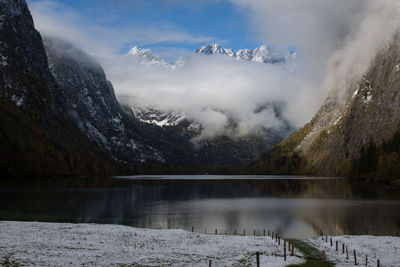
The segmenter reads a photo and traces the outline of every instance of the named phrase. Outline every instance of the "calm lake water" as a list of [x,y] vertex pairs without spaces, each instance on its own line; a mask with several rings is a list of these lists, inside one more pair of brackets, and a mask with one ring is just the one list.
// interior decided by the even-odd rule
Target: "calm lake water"
[[321,229],[327,234],[365,234],[394,235],[400,228],[400,189],[374,184],[364,185],[350,184],[344,179],[330,178],[314,178],[298,176],[133,176],[128,177],[67,179],[55,178],[51,180],[15,181],[1,184],[0,195],[0,220],[28,220],[60,222],[124,224],[137,227],[154,228],[178,228],[200,232],[215,233],[216,228],[220,234],[238,232],[253,235],[255,229],[257,235],[263,234],[263,229],[274,231],[285,237],[311,237],[319,235]]

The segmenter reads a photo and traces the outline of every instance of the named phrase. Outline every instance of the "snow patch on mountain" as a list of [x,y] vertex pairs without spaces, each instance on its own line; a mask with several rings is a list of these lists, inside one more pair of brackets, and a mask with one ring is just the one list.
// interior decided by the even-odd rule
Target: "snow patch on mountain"
[[136,106],[129,107],[132,114],[135,118],[145,123],[152,124],[156,125],[160,127],[172,127],[181,126],[185,128],[189,132],[196,134],[200,133],[201,127],[199,123],[189,121],[186,114],[182,111],[173,111],[171,112],[163,111],[157,108],[151,107],[142,107],[135,105]]
[[[43,40],[47,55],[50,70],[54,78],[58,85],[57,94],[61,99],[59,101],[64,112],[79,129],[85,135],[93,142],[97,144],[116,158],[120,160],[137,162],[150,160],[165,161],[161,151],[154,149],[150,143],[146,140],[146,136],[141,136],[137,130],[141,125],[124,112],[117,100],[115,96],[113,86],[107,79],[102,68],[93,58],[83,51],[66,41],[51,37],[45,36]],[[144,127],[141,127],[140,131],[145,131]]]
[[151,64],[162,65],[166,66],[171,65],[157,55],[156,55],[149,49],[140,48],[136,46],[134,46],[128,53],[128,55],[133,56],[135,56],[142,60],[140,60],[141,65],[142,64]]
[[251,49],[241,49],[236,52],[232,49],[227,49],[222,47],[218,44],[213,44],[209,45],[205,45],[194,51],[198,54],[211,55],[226,55],[234,58],[238,60],[243,60],[256,62],[270,64],[281,63],[285,63],[289,57],[293,57],[296,55],[292,52],[288,52],[285,56],[285,54],[274,50],[273,48],[266,45],[263,45],[253,50]]

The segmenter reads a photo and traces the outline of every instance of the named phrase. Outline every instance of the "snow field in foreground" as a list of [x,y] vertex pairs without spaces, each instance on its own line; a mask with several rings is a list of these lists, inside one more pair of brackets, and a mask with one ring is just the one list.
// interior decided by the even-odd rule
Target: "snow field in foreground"
[[[321,238],[306,240],[315,247],[326,252],[327,259],[336,263],[336,266],[355,266],[354,261],[354,250],[356,250],[357,266],[366,266],[366,255],[368,255],[368,266],[377,266],[377,260],[380,259],[380,266],[391,266],[400,267],[400,237],[382,236],[369,236],[371,235],[353,236],[346,235],[344,236],[336,236],[328,237],[328,242],[327,242]],[[342,244],[348,247],[349,260],[346,259],[346,252],[342,254]],[[336,241],[338,241],[338,252],[336,252]],[[330,245],[330,238],[332,238],[333,246]]]
[[[104,266],[119,265],[142,266],[208,266],[208,262],[212,259],[212,266],[255,266],[256,262],[255,252],[260,252],[260,260],[261,266],[284,266],[290,264],[305,262],[301,258],[288,256],[286,263],[283,259],[283,240],[280,246],[269,237],[210,235],[206,235],[179,230],[165,230],[143,229],[117,225],[81,224],[0,221],[0,265],[5,263],[18,264],[22,266],[40,266],[91,265]],[[297,256],[303,255],[295,250]]]

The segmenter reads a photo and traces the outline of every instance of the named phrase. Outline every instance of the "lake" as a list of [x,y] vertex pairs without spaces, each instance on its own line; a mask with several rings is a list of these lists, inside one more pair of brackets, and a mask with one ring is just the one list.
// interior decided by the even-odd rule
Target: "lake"
[[106,177],[98,178],[65,178],[3,181],[0,190],[0,220],[19,220],[61,222],[121,224],[145,228],[179,228],[202,233],[206,232],[215,234],[215,228],[218,234],[233,234],[236,229],[237,234],[253,235],[255,229],[257,235],[263,235],[263,229],[272,231],[284,237],[306,238],[318,236],[321,230],[326,234],[361,234],[394,235],[400,228],[400,189],[376,184],[363,184],[349,183],[346,179],[297,176],[174,176],[160,175],[155,176]]

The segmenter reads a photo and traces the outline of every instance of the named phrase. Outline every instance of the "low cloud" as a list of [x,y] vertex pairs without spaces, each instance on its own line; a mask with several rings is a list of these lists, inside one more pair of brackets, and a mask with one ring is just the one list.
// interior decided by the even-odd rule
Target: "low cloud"
[[118,63],[113,60],[105,64],[108,75],[113,82],[120,99],[132,105],[148,106],[157,107],[166,111],[184,111],[189,118],[202,124],[204,129],[203,136],[208,137],[218,134],[227,134],[235,136],[239,136],[254,130],[261,130],[265,128],[279,130],[284,126],[282,119],[278,117],[272,104],[283,109],[285,105],[294,105],[302,92],[293,87],[289,83],[301,82],[291,78],[285,64],[274,65],[235,60],[227,56],[208,56],[192,54],[186,58],[185,66],[174,69],[161,65],[143,65],[138,58],[129,55],[120,57]]

